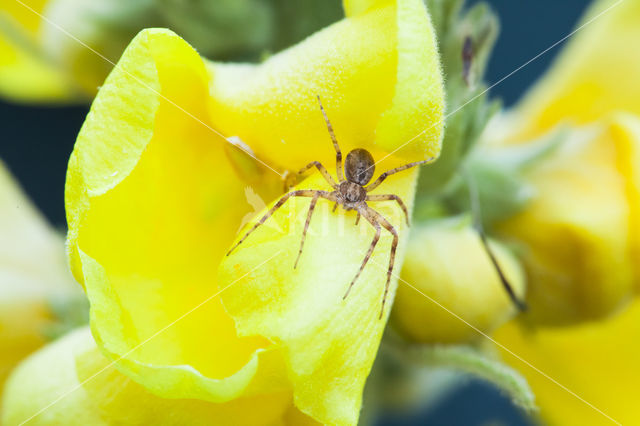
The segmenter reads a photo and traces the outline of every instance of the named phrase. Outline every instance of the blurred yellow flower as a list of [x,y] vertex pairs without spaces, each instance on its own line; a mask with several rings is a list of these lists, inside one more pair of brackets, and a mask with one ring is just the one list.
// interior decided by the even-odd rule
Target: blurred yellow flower
[[62,237],[49,226],[21,191],[2,163],[0,162],[0,254],[0,348],[0,396],[2,391],[3,384],[13,367],[22,359],[46,343],[46,331],[54,320],[50,304],[56,300],[61,300],[78,295],[79,291],[68,270],[64,254],[64,242]]
[[534,186],[537,194],[524,211],[501,224],[498,228],[502,234],[521,243],[521,257],[525,264],[529,281],[528,301],[530,306],[529,319],[540,324],[564,324],[578,321],[598,319],[624,308],[631,299],[639,285],[640,235],[640,189],[636,184],[640,166],[640,120],[633,115],[619,114],[597,124],[573,130],[568,138],[550,155],[527,172],[526,177]]
[[[576,35],[551,70],[515,110],[488,133],[487,139],[515,142],[545,135],[560,123],[568,123],[572,134],[552,154],[532,167],[528,176],[539,193],[527,210],[502,225],[501,230],[519,240],[527,274],[531,313],[528,321],[514,321],[499,329],[495,335],[498,341],[606,414],[602,414],[505,353],[505,357],[527,376],[538,399],[542,418],[550,424],[612,424],[608,416],[623,424],[640,424],[634,390],[640,378],[638,337],[640,318],[639,301],[632,299],[639,286],[640,234],[640,120],[638,74],[640,61],[633,49],[640,39],[640,3],[631,1],[617,2],[607,0],[595,2],[585,20],[611,8]],[[556,326],[577,321],[575,325]]]
[[133,37],[141,30],[154,27],[170,28],[190,43],[202,54],[211,58],[227,60],[257,58],[271,51],[287,47],[340,17],[340,5],[336,2],[282,2],[278,0],[217,0],[213,2],[170,0],[159,1],[151,0],[136,1],[122,0],[7,0],[0,3],[0,97],[20,102],[87,102],[97,94],[98,89]]
[[[488,334],[516,314],[516,308],[502,286],[497,273],[481,243],[478,233],[474,230],[468,220],[462,221],[456,219],[437,221],[412,230],[401,277],[413,287],[399,285],[391,319],[396,328],[413,341],[425,343],[463,343],[475,341],[482,337],[469,324]],[[525,283],[523,273],[517,260],[504,246],[492,241],[490,245],[501,267],[520,298],[524,297]],[[468,323],[463,322],[453,314],[458,316]],[[427,296],[419,295],[416,290]]]
[[634,86],[635,72],[640,63],[628,50],[635,40],[640,40],[640,8],[636,2],[597,1],[586,15],[584,29],[579,31],[548,73],[534,88],[519,106],[494,122],[484,138],[491,144],[502,145],[546,137],[561,125],[570,126],[571,136],[546,158],[531,167],[525,175],[538,193],[526,211],[498,226],[498,230],[521,243],[522,258],[526,264],[531,305],[530,319],[538,323],[561,324],[601,317],[624,307],[640,286],[637,262],[640,257],[640,166],[638,119],[640,87]]
[[[562,426],[567,425],[609,425],[614,424],[607,416],[624,425],[640,425],[640,412],[637,407],[637,388],[640,375],[640,301],[636,301],[621,313],[599,321],[564,327],[532,328],[513,320],[495,333],[494,337],[511,351],[578,395],[582,401],[504,351],[504,359],[514,367],[518,368],[527,379],[535,394],[540,413],[546,424]],[[592,404],[606,415],[601,414],[588,404]]]
[[[68,247],[72,271],[84,287],[91,303],[91,331],[101,352],[116,363],[118,378],[135,382],[126,392],[127,410],[139,423],[180,423],[146,408],[164,398],[191,401],[210,416],[235,416],[243,424],[268,424],[290,412],[326,424],[357,424],[364,384],[373,363],[385,323],[378,319],[391,237],[384,236],[359,282],[346,302],[341,299],[373,236],[373,228],[350,225],[356,215],[326,212],[324,227],[312,224],[300,265],[293,269],[308,200],[288,203],[272,220],[275,226],[261,228],[229,258],[224,257],[247,210],[244,195],[247,184],[268,201],[277,198],[282,184],[279,176],[244,159],[217,133],[239,137],[256,155],[280,171],[298,169],[314,159],[333,165],[334,154],[315,96],[321,96],[344,152],[362,146],[380,158],[425,129],[429,130],[379,165],[383,168],[439,155],[444,93],[438,55],[429,17],[422,0],[344,2],[348,17],[259,65],[207,64],[184,40],[168,30],[145,30],[133,40],[99,92],[79,136],[69,164],[65,197],[69,224]],[[43,389],[28,379],[44,364],[65,357],[71,375],[76,344],[85,348],[91,343],[86,334],[71,337],[35,356],[21,367],[8,390],[5,416],[15,420],[44,406]],[[384,183],[379,192],[399,194],[411,208],[417,172],[408,172]],[[92,405],[108,404],[114,396],[98,389],[88,405],[78,396],[78,406],[55,415],[86,416]],[[380,209],[399,229],[403,247],[406,232],[401,211],[381,205]],[[306,188],[323,188],[321,178],[314,176],[301,183]],[[75,357],[79,371],[85,358]],[[81,392],[97,388],[89,382]],[[89,363],[105,363],[96,356]]]
[[578,31],[541,81],[534,86],[518,107],[513,110],[507,124],[507,135],[510,140],[521,141],[538,137],[562,122],[580,125],[592,123],[618,111],[626,111],[636,115],[640,114],[640,66],[636,48],[640,35],[640,1],[599,0],[594,2],[583,19],[584,28]]
[[3,1],[0,7],[0,94],[10,99],[21,101],[61,101],[68,100],[78,95],[79,88],[75,86],[55,62],[43,52],[40,46],[41,42],[39,35],[44,23],[38,15],[44,12],[48,0],[35,0],[27,2],[35,13],[16,1]]

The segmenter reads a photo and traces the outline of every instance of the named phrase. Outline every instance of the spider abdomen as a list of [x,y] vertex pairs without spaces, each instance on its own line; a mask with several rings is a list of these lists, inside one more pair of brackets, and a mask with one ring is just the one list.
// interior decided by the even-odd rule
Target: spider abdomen
[[372,178],[375,170],[375,162],[372,155],[366,149],[358,148],[349,152],[346,158],[345,165],[345,173],[347,180],[362,186],[366,185]]

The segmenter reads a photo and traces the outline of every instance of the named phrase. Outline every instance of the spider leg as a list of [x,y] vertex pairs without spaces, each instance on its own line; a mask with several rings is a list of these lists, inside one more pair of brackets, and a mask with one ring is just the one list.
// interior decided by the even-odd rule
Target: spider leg
[[493,266],[497,273],[501,283],[514,305],[521,311],[526,311],[528,308],[526,303],[519,299],[510,283],[499,264],[495,255],[488,242],[486,235],[482,229],[475,228],[477,232],[484,248]]
[[321,197],[333,200],[335,199],[331,195],[332,193],[326,191],[312,190],[296,190],[283,195],[276,203],[258,222],[254,224],[250,230],[246,232],[244,236],[227,252],[226,256],[228,256],[256,229],[261,225],[278,209],[291,197],[315,197],[315,194],[319,193]]
[[433,157],[428,159],[416,162],[414,162],[392,169],[381,174],[376,181],[365,188],[367,192],[369,192],[374,189],[378,187],[387,177],[391,175],[408,169],[417,166],[428,163],[436,159]]
[[[358,272],[350,283],[348,288],[344,296],[343,295],[343,300],[346,299],[356,281],[359,277],[370,258],[377,244],[381,234],[381,229],[380,224],[376,221],[368,217],[365,210],[363,214],[376,230],[376,233],[367,252]],[[359,218],[360,213],[359,211],[358,216]]]
[[[378,212],[367,206],[365,211],[363,213],[369,221],[374,221],[383,227],[393,235],[393,239],[390,251],[390,257],[385,287],[379,319],[382,319],[387,296],[389,291],[390,281],[394,265],[396,251],[399,239],[398,234],[394,227]],[[371,218],[367,217],[368,214]]]
[[336,151],[336,171],[339,182],[343,182],[344,180],[342,166],[342,154],[336,137],[334,133],[333,128],[324,109],[319,94],[317,97],[321,111],[323,115],[326,125]]
[[324,166],[318,161],[313,161],[300,170],[296,175],[301,175],[313,167],[316,167],[320,172],[326,181],[336,190],[338,186],[337,184]]
[[407,207],[399,196],[392,194],[382,194],[380,195],[369,195],[366,197],[366,201],[396,201],[400,207],[403,211],[405,215],[407,225],[410,225],[409,219],[409,215]]
[[359,211],[358,210],[356,219],[355,223],[356,227],[358,225],[360,218],[361,215]]
[[497,273],[501,283],[504,289],[507,293],[510,299],[520,311],[526,311],[528,308],[527,304],[517,296],[513,287],[507,278],[499,264],[495,255],[488,242],[482,221],[482,216],[479,196],[474,182],[465,170],[462,175],[467,181],[470,201],[472,220],[473,218],[473,227],[477,233],[482,244],[493,266]]
[[294,269],[296,269],[299,260],[302,253],[305,240],[307,231],[309,226],[312,215],[316,205],[317,201],[320,196],[320,194],[316,192],[313,197],[310,204],[305,224],[303,231],[298,255],[294,264]]
[[333,207],[332,212],[335,212],[338,207],[339,203],[337,202],[336,202]]

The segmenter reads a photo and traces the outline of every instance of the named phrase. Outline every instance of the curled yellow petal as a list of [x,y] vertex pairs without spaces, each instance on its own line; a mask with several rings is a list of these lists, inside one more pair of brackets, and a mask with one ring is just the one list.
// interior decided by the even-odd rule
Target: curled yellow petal
[[[259,357],[278,365],[279,360],[261,349],[269,345],[261,338],[237,339],[232,319],[224,312],[216,294],[220,289],[215,282],[217,264],[238,226],[238,220],[249,208],[244,199],[243,184],[226,158],[226,142],[206,125],[207,75],[202,61],[194,50],[172,32],[149,29],[136,38],[102,88],[82,129],[70,161],[66,194],[69,230],[68,244],[72,267],[77,278],[83,282],[92,305],[91,322],[94,334],[104,351],[113,358],[128,355],[117,366],[153,392],[166,396],[221,401],[236,397],[255,379]],[[270,387],[283,387],[274,380]],[[197,305],[197,310],[181,318]]]
[[69,424],[100,425],[127,424],[181,425],[239,424],[246,425],[270,425],[274,424],[295,426],[302,424],[293,420],[309,421],[292,407],[290,392],[275,393],[258,397],[242,398],[223,404],[216,404],[195,399],[164,399],[152,394],[147,390],[116,370],[100,352],[87,328],[82,328],[46,347],[23,362],[12,375],[7,385],[0,419],[4,425],[19,424],[27,420],[34,425]]
[[260,65],[210,64],[211,79],[211,121],[227,135],[238,135],[262,158],[285,169],[297,170],[314,159],[329,164],[334,163],[334,153],[327,143],[327,131],[315,96],[320,96],[345,154],[353,148],[369,149],[376,159],[382,159],[387,153],[396,151],[395,156],[378,167],[391,168],[395,163],[425,159],[439,155],[443,122],[443,87],[436,44],[428,14],[421,0],[401,0],[388,2],[341,21],[315,34],[292,48],[273,56]]
[[[457,221],[431,224],[412,231],[401,276],[409,285],[400,284],[398,290],[392,316],[392,323],[411,340],[426,343],[458,343],[476,340],[482,336],[468,324],[488,334],[516,313],[516,309],[503,287],[497,273],[481,243],[479,235],[470,225]],[[522,270],[516,258],[503,246],[491,241],[491,248],[506,276],[520,298],[524,297],[525,282]]]

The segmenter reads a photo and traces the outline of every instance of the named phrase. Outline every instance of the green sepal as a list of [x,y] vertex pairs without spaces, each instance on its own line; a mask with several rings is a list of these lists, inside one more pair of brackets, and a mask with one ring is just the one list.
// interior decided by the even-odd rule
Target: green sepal
[[458,173],[442,195],[441,201],[451,214],[471,211],[471,202],[467,178],[473,180],[478,193],[480,209],[480,218],[484,227],[490,229],[492,223],[505,219],[521,211],[534,196],[535,192],[531,186],[516,173],[504,167],[496,167],[492,162],[481,160],[470,161],[466,167],[466,176]]
[[[447,102],[446,128],[441,155],[437,161],[428,167],[424,168],[419,181],[418,196],[431,195],[446,184],[455,174],[460,164],[477,140],[491,117],[500,109],[501,105],[498,101],[487,101],[487,87],[481,83],[489,56],[499,32],[499,24],[497,18],[488,5],[480,3],[463,13],[462,9],[463,1],[425,0],[430,12],[438,35],[439,47],[445,75]],[[470,71],[465,79],[463,53],[464,45],[468,37],[472,41],[472,59],[470,63]]]
[[437,202],[450,214],[458,214],[470,211],[469,178],[477,189],[482,223],[489,230],[494,222],[505,220],[521,211],[537,193],[525,177],[526,171],[555,151],[567,135],[566,129],[560,128],[549,136],[529,143],[499,148],[484,148],[474,150],[461,167],[460,171],[437,196],[423,199],[419,206]]
[[510,397],[512,401],[526,411],[531,412],[536,410],[535,397],[525,378],[516,371],[502,362],[495,354],[491,346],[451,345],[432,344],[428,345],[408,343],[398,335],[391,331],[386,333],[383,342],[385,350],[395,358],[400,365],[404,365],[405,369],[445,370],[474,377],[492,384],[498,389]]

